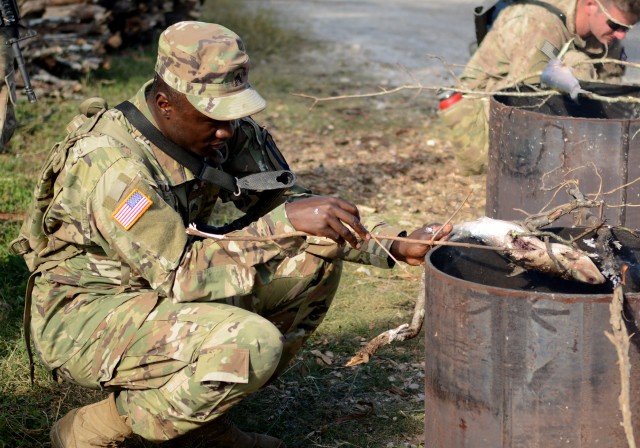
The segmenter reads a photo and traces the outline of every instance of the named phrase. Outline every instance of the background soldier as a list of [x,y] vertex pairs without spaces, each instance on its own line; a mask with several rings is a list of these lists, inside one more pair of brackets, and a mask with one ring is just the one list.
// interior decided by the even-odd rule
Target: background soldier
[[[633,0],[523,0],[515,2],[502,10],[466,66],[457,87],[461,89],[493,92],[518,83],[537,83],[540,79],[539,75],[551,57],[555,56],[566,43],[572,42],[563,59],[579,80],[597,80],[618,83],[625,71],[620,64],[592,64],[590,60],[604,58],[626,59],[621,44],[627,32],[640,16],[640,2]],[[455,145],[456,157],[461,170],[469,175],[484,172],[487,163],[488,145],[488,97],[465,95],[461,101],[442,111],[441,116],[450,128]]]

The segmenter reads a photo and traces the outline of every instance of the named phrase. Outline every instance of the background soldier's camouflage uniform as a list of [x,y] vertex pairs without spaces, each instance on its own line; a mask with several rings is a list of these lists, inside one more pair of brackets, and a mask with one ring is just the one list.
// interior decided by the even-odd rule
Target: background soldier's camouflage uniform
[[15,75],[14,68],[14,60],[12,51],[8,46],[4,44],[6,37],[3,31],[0,31],[0,152],[4,152],[8,143],[15,131],[17,125],[14,108],[16,97]]
[[[617,64],[595,65],[590,63],[579,64],[590,59],[607,57],[620,58],[622,47],[618,41],[608,48],[592,37],[585,40],[575,34],[575,15],[577,0],[543,0],[562,11],[566,18],[566,27],[559,17],[545,8],[538,5],[522,3],[509,6],[502,11],[465,68],[458,87],[462,89],[492,92],[517,83],[537,83],[541,74],[549,59],[540,49],[546,41],[559,50],[572,38],[573,43],[563,59],[572,69],[578,80],[603,80],[619,83],[624,72],[623,67]],[[486,168],[488,149],[488,97],[476,97],[467,94],[461,101],[441,112],[441,116],[451,129],[456,148],[456,156],[461,170],[469,174],[482,172]]]
[[[221,192],[217,187],[202,182],[142,136],[117,110],[109,110],[100,117],[125,130],[138,144],[126,146],[112,136],[91,132],[64,152],[51,152],[51,166],[56,175],[52,196],[37,208],[44,211],[45,244],[34,244],[40,236],[36,208],[21,231],[38,255],[27,259],[34,274],[31,329],[37,352],[46,366],[68,380],[90,388],[120,391],[117,406],[127,415],[134,432],[149,440],[168,440],[210,422],[282,370],[323,319],[337,290],[343,259],[389,268],[392,264],[384,251],[372,241],[363,243],[361,250],[343,248],[323,238],[292,237],[273,241],[221,241],[188,237],[184,230],[189,223],[206,223]],[[264,133],[250,118],[237,120],[235,137],[228,143],[229,158],[263,153]],[[281,204],[236,235],[266,236],[294,231]],[[112,215],[125,198],[136,189],[153,201],[151,206],[128,231]],[[379,236],[400,234],[400,230],[375,221],[367,228]],[[146,84],[131,101],[153,123],[145,98]],[[245,195],[229,196],[241,208],[253,201]],[[304,195],[289,195],[290,202]],[[392,241],[382,239],[388,250]]]

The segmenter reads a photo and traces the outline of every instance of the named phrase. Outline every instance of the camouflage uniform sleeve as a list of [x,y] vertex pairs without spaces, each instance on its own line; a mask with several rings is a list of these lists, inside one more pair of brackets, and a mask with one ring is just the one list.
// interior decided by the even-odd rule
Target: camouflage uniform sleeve
[[576,77],[581,80],[598,80],[618,84],[622,82],[622,78],[625,73],[625,65],[613,63],[599,64],[594,64],[593,59],[607,58],[614,59],[626,60],[626,55],[621,42],[615,41],[609,48],[602,49],[602,45],[598,42],[594,42],[587,40],[585,51],[577,49],[570,49],[563,59],[564,63],[571,67],[572,71]]
[[[597,75],[597,79],[612,83],[622,83],[626,70],[624,65],[612,63],[602,64],[596,67]],[[621,41],[616,41],[608,48],[607,57],[624,61],[628,59],[623,45]]]
[[348,245],[339,245],[327,238],[315,237],[307,237],[308,246],[305,251],[324,258],[332,259],[336,258],[351,262],[370,265],[381,268],[392,268],[395,264],[388,254],[394,241],[384,238],[387,236],[407,236],[405,231],[379,220],[374,217],[366,220],[362,224],[375,236],[379,243],[372,238],[368,241],[364,241],[358,238],[361,245],[360,249],[355,249]]
[[575,49],[569,49],[563,57],[563,62],[570,68],[576,78],[580,80],[592,80],[597,78],[597,74],[594,65],[590,62],[591,58],[583,52]]
[[350,246],[345,246],[343,259],[347,261],[370,265],[381,268],[392,268],[396,264],[388,254],[394,241],[384,238],[387,236],[395,237],[402,236],[406,236],[407,232],[402,229],[390,225],[382,221],[374,221],[374,219],[369,219],[364,222],[365,227],[375,236],[378,241],[371,239],[368,241],[361,241],[362,245],[360,249],[355,249]]
[[[193,242],[188,248],[179,265],[172,291],[172,296],[177,301],[210,300],[238,295],[244,295],[251,292],[259,279],[261,269],[275,269],[280,262],[286,258],[296,256],[304,250],[306,243],[304,237],[288,237],[270,241],[249,241],[205,239]],[[280,205],[269,213],[243,229],[229,234],[234,235],[260,237],[296,232],[287,218],[284,205]]]
[[[91,218],[95,241],[99,241],[107,254],[115,252],[122,262],[129,265],[133,273],[146,279],[152,287],[176,301],[213,300],[237,294],[245,294],[251,291],[258,275],[257,267],[295,255],[304,249],[304,238],[289,238],[276,241],[241,241],[191,240],[186,234],[182,219],[172,206],[164,200],[151,175],[142,164],[123,157],[105,170],[91,195],[88,214]],[[264,236],[294,231],[284,212],[284,206],[280,206],[264,217],[237,233],[255,236]],[[126,207],[126,199],[137,193],[151,203],[144,212],[131,212],[136,219],[128,230],[117,213],[122,207]]]

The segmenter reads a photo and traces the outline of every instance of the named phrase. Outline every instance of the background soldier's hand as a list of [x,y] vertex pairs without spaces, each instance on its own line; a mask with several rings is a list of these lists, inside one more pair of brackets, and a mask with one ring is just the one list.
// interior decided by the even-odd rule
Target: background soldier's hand
[[344,200],[332,197],[318,196],[299,200],[286,204],[286,212],[290,222],[296,230],[305,232],[311,235],[330,238],[340,245],[348,243],[355,248],[359,248],[358,240],[354,232],[363,240],[370,240],[370,235],[366,228],[361,224],[358,210],[356,206]]
[[[423,264],[426,253],[430,250],[431,246],[427,245],[396,241],[391,245],[391,252],[397,260],[406,262],[408,265],[417,266]],[[453,226],[449,223],[438,232],[442,226],[438,224],[430,224],[430,225],[419,228],[406,237],[409,239],[431,240],[437,232],[435,240],[441,240],[452,231]]]

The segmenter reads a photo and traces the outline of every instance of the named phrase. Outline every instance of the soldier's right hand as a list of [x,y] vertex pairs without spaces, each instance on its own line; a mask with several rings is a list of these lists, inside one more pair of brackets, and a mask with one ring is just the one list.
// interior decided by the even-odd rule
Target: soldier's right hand
[[371,237],[367,229],[362,225],[357,207],[349,202],[338,198],[323,196],[315,196],[294,201],[286,204],[286,212],[289,220],[295,229],[316,236],[327,237],[342,245],[348,243],[357,250],[360,246],[356,234],[363,240],[369,240]]

